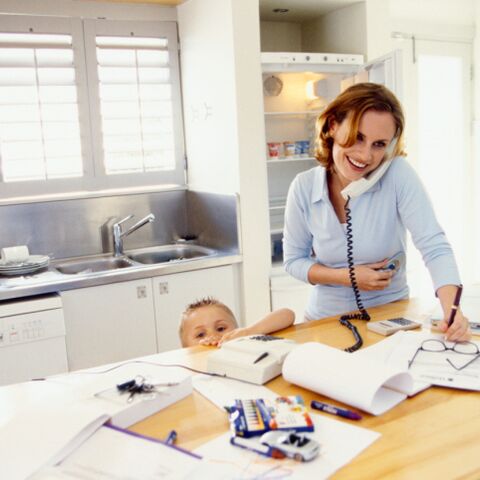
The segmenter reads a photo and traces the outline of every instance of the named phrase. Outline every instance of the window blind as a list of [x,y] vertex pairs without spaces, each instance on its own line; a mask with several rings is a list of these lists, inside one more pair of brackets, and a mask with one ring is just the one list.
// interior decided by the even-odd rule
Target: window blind
[[79,177],[83,175],[81,141],[74,61],[71,35],[61,34],[49,34],[0,32],[0,146],[1,174],[3,182],[16,182],[32,180]]
[[115,174],[174,170],[176,166],[174,138],[174,127],[171,72],[167,38],[161,38],[96,35],[96,51],[104,165],[106,174]]

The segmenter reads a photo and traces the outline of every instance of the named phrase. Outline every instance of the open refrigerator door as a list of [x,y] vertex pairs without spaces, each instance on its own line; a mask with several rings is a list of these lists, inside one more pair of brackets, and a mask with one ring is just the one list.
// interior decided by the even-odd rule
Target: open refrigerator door
[[[272,306],[282,304],[287,307],[280,298],[274,298],[280,294],[285,298],[285,283],[281,281],[283,294],[278,288],[278,274],[286,275],[282,266],[283,258],[282,241],[286,198],[289,186],[298,173],[318,166],[315,157],[316,120],[328,103],[352,84],[367,81],[384,84],[401,98],[401,51],[395,51],[365,64],[363,55],[351,54],[268,52],[261,53],[264,91],[264,112],[266,139],[265,143],[267,168],[272,261],[271,302]],[[291,288],[299,298],[295,305],[304,304],[311,286],[306,284],[300,290],[297,282]],[[303,313],[296,307],[296,318],[303,319]]]

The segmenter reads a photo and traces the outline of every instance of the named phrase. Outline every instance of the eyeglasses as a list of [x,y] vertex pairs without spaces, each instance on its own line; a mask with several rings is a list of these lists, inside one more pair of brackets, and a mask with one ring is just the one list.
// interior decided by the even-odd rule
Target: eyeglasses
[[418,354],[421,351],[432,353],[440,353],[448,350],[465,355],[474,355],[474,357],[461,367],[456,366],[448,357],[446,360],[452,367],[458,371],[462,370],[471,364],[480,357],[480,351],[478,347],[475,343],[471,342],[454,343],[452,347],[448,347],[443,341],[435,339],[429,339],[422,342],[422,343],[415,353],[413,357],[409,362],[408,368],[410,368]]

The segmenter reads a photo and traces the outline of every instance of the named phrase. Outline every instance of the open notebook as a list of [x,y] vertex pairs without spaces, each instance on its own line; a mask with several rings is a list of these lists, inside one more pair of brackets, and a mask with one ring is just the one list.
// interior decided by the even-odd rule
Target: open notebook
[[283,377],[287,381],[350,405],[375,415],[380,415],[399,403],[414,392],[414,385],[412,375],[407,371],[386,366],[369,358],[361,357],[315,342],[310,342],[297,347],[287,356],[283,366]]

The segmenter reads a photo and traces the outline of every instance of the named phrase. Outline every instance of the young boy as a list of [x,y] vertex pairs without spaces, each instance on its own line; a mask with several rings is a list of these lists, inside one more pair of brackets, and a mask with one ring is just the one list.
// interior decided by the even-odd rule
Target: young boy
[[182,314],[179,331],[182,347],[190,347],[198,344],[205,345],[215,345],[219,346],[224,342],[238,337],[259,334],[266,334],[286,328],[293,324],[295,317],[294,312],[288,309],[279,309],[269,314],[254,324],[243,328],[239,328],[233,313],[226,305],[211,297],[207,297],[198,301],[191,303]]

